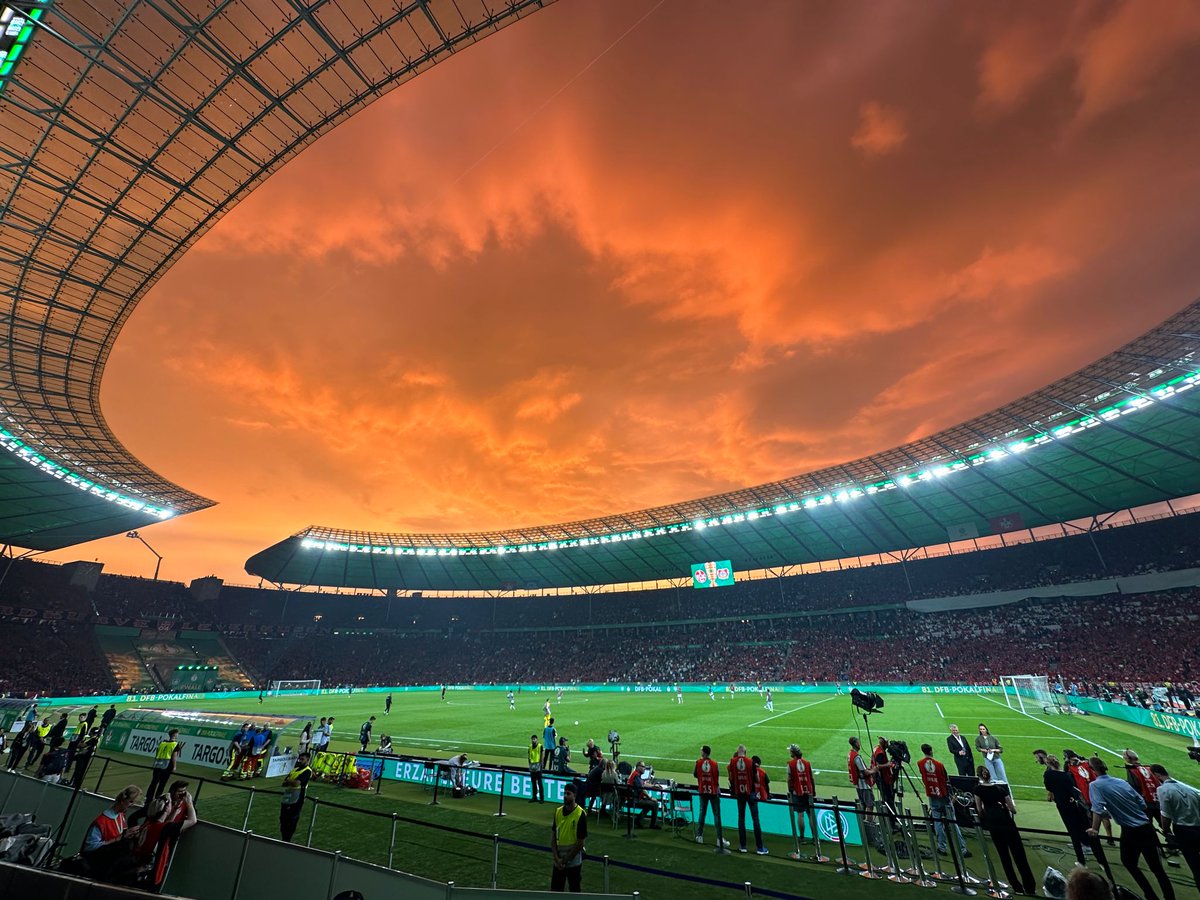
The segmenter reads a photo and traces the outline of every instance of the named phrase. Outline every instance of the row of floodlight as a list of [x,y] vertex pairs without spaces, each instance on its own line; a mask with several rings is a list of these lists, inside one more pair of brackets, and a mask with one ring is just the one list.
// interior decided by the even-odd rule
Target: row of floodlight
[[845,487],[830,492],[746,510],[604,535],[485,547],[422,547],[363,544],[305,537],[301,542],[302,549],[396,556],[444,557],[501,555],[550,551],[573,547],[585,547],[619,543],[672,533],[719,527],[826,506],[938,479],[988,463],[1023,454],[1030,450],[1095,427],[1103,423],[1148,407],[1157,402],[1191,389],[1200,381],[1200,372],[1192,372],[1153,387],[1143,395],[1136,396],[1027,437],[972,454],[963,459],[928,467],[914,473],[899,473],[867,485]]

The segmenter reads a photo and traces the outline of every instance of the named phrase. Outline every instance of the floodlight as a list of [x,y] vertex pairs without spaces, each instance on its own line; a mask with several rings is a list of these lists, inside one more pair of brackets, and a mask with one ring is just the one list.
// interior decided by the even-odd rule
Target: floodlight
[[884,705],[884,700],[881,695],[875,692],[863,691],[854,687],[851,691],[851,699],[853,706],[861,710],[865,713],[879,712]]

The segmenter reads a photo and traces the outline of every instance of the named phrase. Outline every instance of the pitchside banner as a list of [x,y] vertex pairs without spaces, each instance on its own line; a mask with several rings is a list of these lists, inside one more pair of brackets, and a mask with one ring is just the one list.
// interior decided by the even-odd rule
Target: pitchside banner
[[[484,794],[497,795],[501,793],[510,798],[528,800],[532,795],[530,777],[527,772],[470,767],[463,770],[465,784]],[[358,756],[355,766],[371,770],[377,778],[381,770],[384,778],[410,783],[429,783],[425,761]],[[791,836],[792,822],[786,802],[779,800],[769,803],[760,802],[758,806],[762,831],[769,834]],[[817,822],[823,842],[837,843],[838,830],[834,808],[817,805]],[[840,807],[841,829],[847,844],[862,844],[857,819],[852,807]],[[723,796],[721,802],[722,825],[728,838],[736,834],[738,810],[736,800]],[[569,781],[549,775],[543,775],[543,792],[546,800],[560,805],[563,801],[563,789]],[[667,792],[665,788],[661,791],[649,790],[652,795],[660,793],[665,801]],[[698,801],[693,795],[693,803],[698,806]]]
[[[282,731],[299,720],[296,716],[237,715],[174,710],[136,709],[119,713],[101,739],[101,749],[153,758],[159,743],[167,737],[168,728],[177,728],[182,746],[180,761],[202,767],[223,770],[230,764],[229,745],[244,721],[256,726],[265,725],[273,731],[275,741],[279,740]],[[280,774],[277,766],[268,765],[266,775]],[[271,754],[274,748],[273,744],[266,751]]]

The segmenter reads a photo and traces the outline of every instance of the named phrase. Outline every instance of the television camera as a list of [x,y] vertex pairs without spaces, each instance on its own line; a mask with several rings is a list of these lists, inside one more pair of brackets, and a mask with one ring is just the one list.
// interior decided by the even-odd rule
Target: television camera
[[618,759],[620,755],[620,736],[618,731],[614,729],[608,732],[607,738],[610,745],[610,751],[611,755],[614,760]]

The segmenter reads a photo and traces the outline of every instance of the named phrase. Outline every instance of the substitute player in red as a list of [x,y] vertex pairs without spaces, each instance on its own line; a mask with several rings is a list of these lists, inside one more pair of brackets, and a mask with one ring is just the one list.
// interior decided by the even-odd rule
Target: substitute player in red
[[701,749],[701,755],[694,765],[694,776],[697,780],[699,799],[699,813],[695,841],[700,844],[704,843],[703,833],[708,809],[711,804],[717,837],[716,852],[720,854],[729,854],[729,842],[723,838],[721,815],[720,773],[719,766],[711,757],[711,748],[705,744]]

